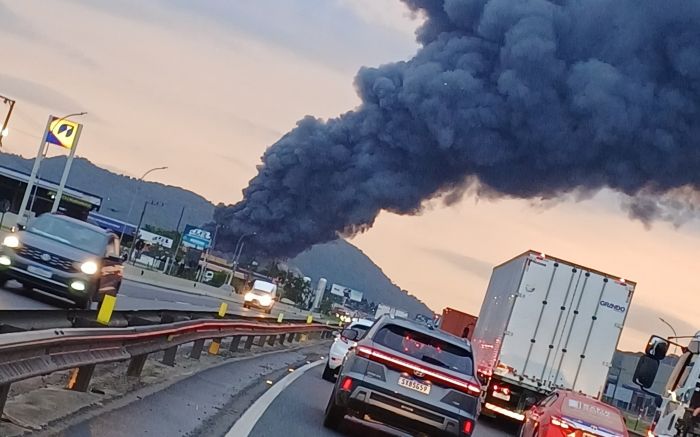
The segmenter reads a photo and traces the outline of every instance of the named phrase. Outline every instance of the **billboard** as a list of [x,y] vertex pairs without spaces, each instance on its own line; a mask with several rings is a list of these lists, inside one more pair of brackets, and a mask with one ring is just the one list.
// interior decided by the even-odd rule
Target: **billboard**
[[185,247],[194,248],[198,250],[205,250],[211,247],[212,239],[211,232],[191,225],[186,225],[183,235],[182,244]]
[[353,301],[360,302],[362,301],[363,293],[345,286],[333,283],[331,289],[331,294],[343,297],[346,297]]
[[140,230],[139,233],[140,239],[147,243],[159,245],[166,248],[171,249],[173,246],[174,241],[172,239],[153,233],[144,230]]

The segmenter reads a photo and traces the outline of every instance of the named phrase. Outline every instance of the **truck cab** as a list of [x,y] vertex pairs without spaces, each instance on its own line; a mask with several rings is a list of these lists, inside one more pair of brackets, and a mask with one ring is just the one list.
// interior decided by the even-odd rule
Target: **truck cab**
[[[681,346],[683,352],[671,374],[665,388],[665,392],[661,394],[657,402],[659,406],[652,426],[648,433],[649,437],[659,436],[700,436],[700,366],[698,362],[700,358],[700,332],[696,332],[687,346]],[[658,367],[658,362],[664,358],[671,342],[653,335],[647,346],[645,355],[640,358],[634,377],[635,382],[644,389],[649,388],[653,383]]]

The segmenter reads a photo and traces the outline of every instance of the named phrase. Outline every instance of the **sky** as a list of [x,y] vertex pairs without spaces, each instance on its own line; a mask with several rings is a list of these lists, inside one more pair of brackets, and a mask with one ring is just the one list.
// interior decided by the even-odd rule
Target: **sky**
[[[241,199],[241,191],[255,174],[263,151],[308,114],[323,118],[334,117],[359,105],[352,81],[359,68],[410,58],[418,47],[413,38],[421,17],[412,17],[398,0],[168,0],[53,0],[0,1],[0,30],[3,46],[0,93],[17,100],[2,151],[33,157],[48,116],[87,111],[77,154],[111,170],[137,177],[149,168],[167,165],[169,170],[151,174],[150,179],[192,190],[215,202],[233,203]],[[392,280],[426,302],[436,312],[447,306],[478,314],[492,267],[530,248],[638,282],[620,347],[638,351],[651,333],[671,334],[659,317],[671,323],[681,336],[695,333],[700,315],[700,296],[693,273],[698,264],[700,228],[694,221],[678,228],[662,222],[648,227],[627,217],[615,193],[605,191],[588,200],[563,199],[557,203],[539,204],[517,200],[490,201],[467,196],[460,202],[447,208],[438,200],[429,201],[420,215],[411,217],[382,213],[373,228],[351,240],[377,263]]]

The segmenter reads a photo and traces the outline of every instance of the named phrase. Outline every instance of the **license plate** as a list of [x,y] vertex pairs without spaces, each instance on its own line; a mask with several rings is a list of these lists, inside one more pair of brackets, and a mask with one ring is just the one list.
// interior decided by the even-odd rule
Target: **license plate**
[[511,397],[508,393],[508,395],[498,392],[493,392],[492,394],[494,398],[500,399],[505,401],[509,401]]
[[27,269],[28,272],[47,278],[51,278],[53,276],[52,275],[51,271],[37,267],[33,266],[28,266]]
[[402,377],[399,376],[398,385],[417,391],[424,394],[429,394],[431,389],[430,385],[420,383],[414,380]]

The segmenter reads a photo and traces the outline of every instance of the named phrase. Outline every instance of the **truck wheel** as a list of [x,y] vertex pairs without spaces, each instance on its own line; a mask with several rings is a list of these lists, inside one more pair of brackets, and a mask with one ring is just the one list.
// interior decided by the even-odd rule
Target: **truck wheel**
[[324,369],[324,370],[322,374],[322,379],[323,379],[330,382],[335,382],[336,380],[335,373],[329,366],[327,362]]
[[344,419],[345,413],[345,409],[339,406],[335,402],[335,391],[332,393],[325,411],[324,422],[323,421],[324,427],[334,430],[338,430]]

